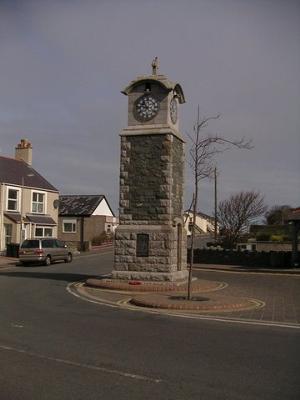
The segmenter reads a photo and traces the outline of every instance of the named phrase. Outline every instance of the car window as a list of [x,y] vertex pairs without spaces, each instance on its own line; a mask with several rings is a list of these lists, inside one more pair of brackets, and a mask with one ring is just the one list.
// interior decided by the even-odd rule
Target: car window
[[42,248],[53,248],[54,246],[54,241],[52,240],[43,240],[42,243]]
[[60,248],[64,248],[65,245],[63,241],[58,240],[54,241],[56,242],[56,247]]
[[21,248],[39,248],[39,240],[26,240],[22,243]]

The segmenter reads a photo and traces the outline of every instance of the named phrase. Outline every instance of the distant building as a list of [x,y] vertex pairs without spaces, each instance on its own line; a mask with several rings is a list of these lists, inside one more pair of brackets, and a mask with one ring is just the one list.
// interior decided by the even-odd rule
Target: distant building
[[32,145],[28,140],[22,139],[15,149],[15,158],[12,158],[0,156],[0,251],[4,252],[8,244],[13,243],[21,243],[24,239],[46,237],[55,237],[57,234],[58,210],[58,190],[52,185],[34,169],[32,167]]
[[[198,235],[209,234],[213,234],[214,232],[214,227],[215,219],[212,217],[208,215],[201,212],[197,212],[196,216],[195,229],[195,234]],[[185,228],[187,232],[187,235],[190,236],[192,231],[193,221],[193,212],[189,211],[185,211],[184,214]],[[217,231],[219,234],[219,229],[217,226]]]
[[59,198],[59,222],[58,235],[59,239],[64,240],[74,247],[82,250],[87,249],[91,246],[92,242],[95,241],[104,233],[112,235],[116,227],[118,222],[105,196],[103,195],[61,195]]

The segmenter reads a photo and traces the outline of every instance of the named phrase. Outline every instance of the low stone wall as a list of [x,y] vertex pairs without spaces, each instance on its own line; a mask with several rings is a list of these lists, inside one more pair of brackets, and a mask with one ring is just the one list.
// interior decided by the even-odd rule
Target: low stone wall
[[[242,266],[259,267],[270,267],[274,268],[279,267],[284,267],[289,268],[291,265],[291,252],[279,251],[260,252],[254,251],[239,251],[221,250],[199,249],[194,249],[194,263],[199,264],[203,263],[206,264],[240,265]],[[190,250],[188,250],[188,260],[190,260]]]
[[273,251],[280,252],[285,251],[283,252],[288,252],[292,251],[292,246],[291,242],[277,242],[279,243],[273,242],[255,242],[256,246],[256,250],[260,252],[263,251],[268,252]]

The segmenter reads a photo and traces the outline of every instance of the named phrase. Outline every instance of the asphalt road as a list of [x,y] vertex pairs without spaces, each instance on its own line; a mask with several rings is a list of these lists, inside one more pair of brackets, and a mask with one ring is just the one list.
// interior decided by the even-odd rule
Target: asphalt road
[[[71,264],[56,264],[49,267],[20,267],[0,272],[0,400],[31,400],[134,399],[186,399],[209,400],[240,399],[287,400],[300,398],[299,370],[300,330],[268,326],[236,324],[212,321],[186,319],[117,309],[86,302],[69,294],[66,289],[67,284],[110,271],[112,263],[111,253],[78,258]],[[239,279],[237,275],[232,278],[228,274],[228,279]],[[263,278],[272,281],[273,276]],[[217,280],[215,272],[211,279]]]

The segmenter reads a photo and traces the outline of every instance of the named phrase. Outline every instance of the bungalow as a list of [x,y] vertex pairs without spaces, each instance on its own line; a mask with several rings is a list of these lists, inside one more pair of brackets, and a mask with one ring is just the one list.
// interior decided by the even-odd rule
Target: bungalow
[[60,195],[59,200],[59,214],[58,235],[59,239],[67,242],[72,246],[82,250],[87,250],[91,245],[91,243],[105,233],[109,235],[112,235],[117,225],[117,220],[107,200],[104,195]]
[[32,145],[28,140],[22,139],[15,149],[15,158],[0,156],[0,252],[4,253],[9,243],[19,243],[26,239],[45,237],[55,237],[57,234],[58,210],[58,190],[52,185],[34,169],[32,167]]

